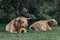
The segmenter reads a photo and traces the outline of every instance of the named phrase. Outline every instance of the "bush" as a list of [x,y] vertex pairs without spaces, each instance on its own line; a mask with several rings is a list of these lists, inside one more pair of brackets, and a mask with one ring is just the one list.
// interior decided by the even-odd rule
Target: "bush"
[[[28,9],[28,12],[27,13],[29,12],[30,14],[34,14],[38,18],[34,22],[39,20],[51,19],[52,18],[56,19],[58,21],[58,23],[60,23],[60,19],[59,18],[60,17],[59,14],[60,12],[59,11],[60,11],[60,0],[2,0],[2,1],[0,1],[0,22],[8,22],[13,19],[12,19],[17,17],[15,13],[16,13],[16,10],[18,10],[18,13],[21,13],[21,10],[24,10],[21,8],[26,7]],[[20,4],[19,3],[20,3]],[[19,5],[18,4],[19,4]],[[25,14],[24,14],[25,15]],[[30,21],[31,21],[31,20]]]

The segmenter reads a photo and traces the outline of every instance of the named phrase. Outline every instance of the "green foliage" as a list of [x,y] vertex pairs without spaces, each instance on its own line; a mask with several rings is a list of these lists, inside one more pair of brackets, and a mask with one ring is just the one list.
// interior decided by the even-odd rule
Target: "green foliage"
[[[28,8],[28,10],[30,14],[34,14],[37,18],[37,20],[49,19],[53,18],[57,20],[59,24],[60,22],[59,14],[60,12],[59,13],[60,7],[60,0],[1,0],[0,3],[0,17],[1,21],[3,18],[3,21],[6,21],[8,18],[8,21],[14,19],[12,18],[16,18],[17,17],[15,13],[16,13],[17,7],[19,10],[20,12],[22,9],[22,7],[24,7]],[[20,2],[19,7],[16,6],[18,6],[18,2],[19,4]]]
[[14,19],[15,17],[16,19],[16,15],[14,14],[9,14],[7,18],[10,20]]
[[60,12],[53,15],[54,20],[55,18],[60,25]]

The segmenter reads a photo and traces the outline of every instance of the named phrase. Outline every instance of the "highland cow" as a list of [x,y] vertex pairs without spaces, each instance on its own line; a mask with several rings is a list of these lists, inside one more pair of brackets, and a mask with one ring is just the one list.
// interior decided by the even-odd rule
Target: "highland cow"
[[[23,17],[19,17],[15,19],[14,19],[9,23],[6,25],[6,31],[13,33],[20,33],[21,32],[21,28],[27,28],[25,27],[29,25],[28,24],[27,18]],[[24,29],[24,30],[25,30],[26,29]]]
[[30,31],[31,29],[38,30],[44,30],[42,31],[52,30],[51,26],[53,25],[57,25],[57,21],[55,19],[52,19],[48,20],[41,20],[36,22],[31,25],[30,25],[29,29],[30,27]]

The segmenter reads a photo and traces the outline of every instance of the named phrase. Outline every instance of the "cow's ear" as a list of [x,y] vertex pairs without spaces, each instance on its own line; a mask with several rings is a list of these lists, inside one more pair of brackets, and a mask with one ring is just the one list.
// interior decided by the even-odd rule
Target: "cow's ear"
[[15,19],[13,25],[15,28],[15,24],[16,20]]
[[13,25],[15,26],[19,23],[17,22],[19,21],[15,20]]
[[20,23],[21,22],[19,18],[18,22]]

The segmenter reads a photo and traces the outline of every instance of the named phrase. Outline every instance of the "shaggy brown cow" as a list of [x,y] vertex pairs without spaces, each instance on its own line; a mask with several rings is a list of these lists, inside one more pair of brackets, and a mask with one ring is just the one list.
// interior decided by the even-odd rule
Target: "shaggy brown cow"
[[31,25],[30,26],[30,31],[31,29],[38,30],[44,30],[42,31],[52,30],[51,26],[53,25],[57,25],[57,23],[55,19],[52,19],[48,20],[41,20],[36,22]]
[[9,23],[6,25],[6,31],[13,33],[18,33],[16,32],[21,33],[21,29],[25,30],[26,32],[26,29],[22,29],[27,27],[25,26],[28,26],[27,18],[23,17],[19,17],[15,19],[14,19]]

